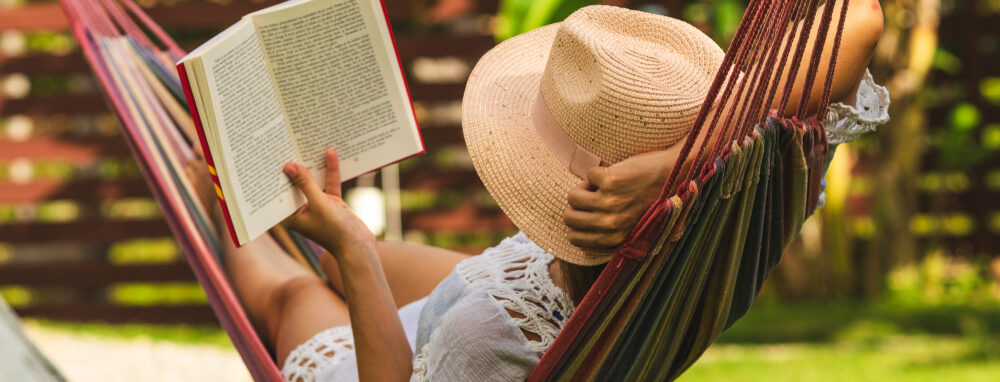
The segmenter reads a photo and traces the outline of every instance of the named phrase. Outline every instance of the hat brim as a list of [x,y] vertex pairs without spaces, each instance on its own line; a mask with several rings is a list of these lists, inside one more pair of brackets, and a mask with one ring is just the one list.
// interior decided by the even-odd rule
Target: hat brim
[[548,148],[534,126],[531,110],[539,91],[542,76],[559,24],[555,23],[514,37],[498,45],[483,56],[470,75],[463,98],[463,128],[466,144],[476,171],[490,194],[515,225],[539,246],[557,258],[577,265],[595,265],[607,262],[613,252],[586,252],[570,243],[567,237],[569,230],[561,217],[568,206],[567,196],[570,191],[584,180],[572,173]]

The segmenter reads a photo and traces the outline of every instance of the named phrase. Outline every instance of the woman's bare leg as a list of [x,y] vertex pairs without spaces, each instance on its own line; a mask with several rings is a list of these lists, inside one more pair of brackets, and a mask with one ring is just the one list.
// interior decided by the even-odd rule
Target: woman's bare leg
[[[217,232],[223,247],[223,258],[227,272],[253,323],[266,340],[275,350],[279,367],[283,365],[285,359],[292,350],[318,333],[329,328],[351,323],[346,303],[319,278],[296,262],[267,234],[238,248],[223,232]],[[217,227],[225,227],[207,172],[203,163],[192,163],[185,169],[189,178],[198,190],[200,199],[210,212]]]
[[[452,271],[458,262],[469,257],[469,255],[443,249],[423,245],[408,243],[379,241],[377,247],[381,263],[397,307],[401,307],[426,296]],[[328,277],[331,286],[339,295],[343,297],[343,289],[338,266],[332,255],[325,252],[319,256],[321,268]]]

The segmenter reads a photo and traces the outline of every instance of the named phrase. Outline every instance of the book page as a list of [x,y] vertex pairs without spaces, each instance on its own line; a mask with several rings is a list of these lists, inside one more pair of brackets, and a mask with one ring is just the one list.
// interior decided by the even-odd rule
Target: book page
[[324,151],[330,148],[336,149],[340,158],[342,179],[347,179],[415,154],[422,150],[411,108],[380,3],[376,0],[310,0],[288,7],[266,10],[251,15],[256,26],[275,81],[282,104],[303,163],[319,180],[325,166]]
[[233,29],[222,45],[204,52],[201,58],[210,92],[213,119],[218,124],[215,128],[222,154],[213,156],[221,178],[226,178],[232,190],[223,190],[232,214],[234,208],[242,221],[249,239],[254,238],[282,220],[304,203],[282,171],[283,164],[296,160],[296,153],[254,29],[248,22],[245,27]]

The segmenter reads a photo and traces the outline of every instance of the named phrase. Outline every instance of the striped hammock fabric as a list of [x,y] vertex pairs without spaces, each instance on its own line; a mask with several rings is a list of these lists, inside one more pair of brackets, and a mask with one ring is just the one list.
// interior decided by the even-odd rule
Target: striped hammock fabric
[[[804,97],[793,114],[784,112],[800,65],[808,65],[803,94],[810,94],[820,68],[826,68],[823,97],[816,115],[826,114],[848,0],[824,8],[818,28],[812,28],[820,0],[752,0],[706,100],[679,158],[695,158],[691,167],[676,166],[659,196],[604,271],[530,376],[528,380],[666,380],[676,378],[702,354],[719,334],[747,312],[767,276],[816,205],[826,146],[825,130],[819,119],[806,115],[808,97]],[[196,155],[193,148],[198,141],[174,65],[185,52],[131,0],[60,0],[75,36],[122,125],[123,134],[167,220],[212,307],[255,380],[282,380],[280,371],[250,323],[221,266],[221,248],[205,212],[182,173],[183,165]],[[315,246],[300,237],[277,228],[270,233],[287,249],[315,270]],[[827,34],[835,37],[833,57],[820,59]],[[694,147],[695,138],[703,128],[716,144]],[[806,43],[815,30],[817,42],[809,53]],[[767,110],[774,100],[780,100],[778,110]],[[834,27],[835,7],[839,20]]]

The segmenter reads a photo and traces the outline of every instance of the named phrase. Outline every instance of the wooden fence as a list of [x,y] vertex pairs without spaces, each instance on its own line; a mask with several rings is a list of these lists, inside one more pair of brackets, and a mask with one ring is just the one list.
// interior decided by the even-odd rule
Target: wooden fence
[[[12,8],[0,8],[0,290],[22,315],[72,320],[171,322],[214,322],[214,318],[160,215],[90,74],[90,70],[69,36],[61,10],[55,2],[33,2]],[[418,9],[425,1],[386,0],[428,153],[400,164],[405,237],[474,253],[515,230],[483,190],[465,152],[460,129],[460,103],[465,79],[478,57],[495,44],[486,32],[498,1],[441,1],[459,7],[434,13]],[[926,172],[919,185],[918,213],[912,223],[921,250],[942,245],[953,253],[1000,254],[1000,163],[995,151],[1000,149],[1000,118],[996,105],[975,97],[982,124],[994,124],[976,139],[994,153],[967,171],[940,170],[938,153],[932,151],[922,163]],[[274,2],[238,2],[224,6],[199,1],[149,7],[149,14],[189,50],[244,14]],[[872,215],[869,194],[892,190],[874,190],[863,161],[857,166],[848,205],[848,224],[855,228],[857,254],[863,254]],[[996,57],[967,52],[961,57],[967,69],[954,76],[936,72],[934,81],[954,81],[975,90],[986,77],[995,76]],[[972,23],[942,23],[942,39],[966,39],[981,35]],[[928,112],[931,133],[948,124],[954,105],[950,102]],[[663,8],[676,15],[683,11],[682,1],[668,0]],[[639,5],[651,2],[607,1],[620,5]]]

